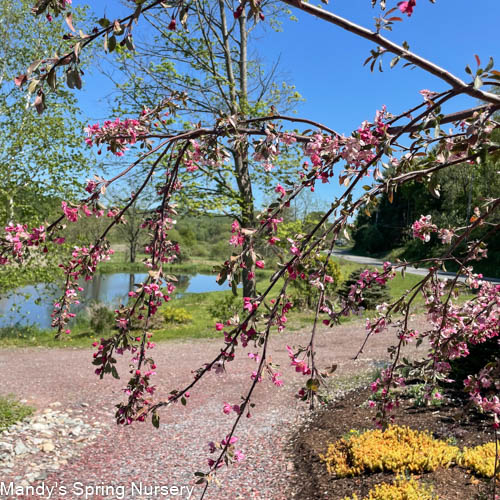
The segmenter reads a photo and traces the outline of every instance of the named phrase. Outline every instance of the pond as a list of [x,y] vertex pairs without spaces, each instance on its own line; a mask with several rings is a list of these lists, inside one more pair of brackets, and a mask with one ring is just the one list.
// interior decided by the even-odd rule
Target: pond
[[[16,324],[25,325],[33,324],[41,328],[49,328],[51,321],[52,304],[61,294],[61,289],[53,284],[40,284],[22,287],[9,296],[0,300],[0,327],[11,326]],[[111,274],[97,274],[93,280],[84,284],[84,291],[81,295],[81,304],[75,308],[74,312],[78,312],[93,302],[99,302],[111,306],[116,306],[127,301],[129,292],[133,289],[135,283],[140,283],[146,279],[147,273],[113,273]],[[214,275],[198,274],[194,275],[175,275],[178,279],[177,288],[177,296],[186,293],[197,293],[226,290],[227,284],[220,286],[216,283]]]

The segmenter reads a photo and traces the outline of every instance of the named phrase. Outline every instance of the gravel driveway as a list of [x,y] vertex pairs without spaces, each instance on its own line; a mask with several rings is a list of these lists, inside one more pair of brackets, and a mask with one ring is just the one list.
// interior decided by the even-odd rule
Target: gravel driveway
[[[92,349],[0,349],[0,363],[3,381],[0,393],[12,393],[37,408],[39,436],[32,423],[21,425],[0,437],[0,484],[44,487],[43,494],[10,496],[8,491],[0,492],[0,498],[49,498],[49,488],[53,488],[50,499],[109,498],[199,498],[201,489],[194,485],[194,471],[207,471],[208,441],[220,441],[227,433],[234,418],[222,412],[223,402],[238,403],[256,364],[244,354],[229,366],[226,375],[209,374],[192,392],[186,407],[176,405],[162,412],[160,429],[155,429],[149,422],[128,427],[117,427],[113,421],[114,405],[122,399],[122,389],[127,379],[127,364],[120,365],[123,380],[98,380],[90,363]],[[287,442],[295,425],[308,411],[293,396],[303,381],[290,366],[285,346],[307,343],[307,332],[276,335],[272,340],[273,362],[280,364],[285,385],[279,389],[266,380],[259,384],[253,401],[256,405],[251,418],[245,418],[236,433],[246,460],[219,473],[220,485],[211,485],[205,498],[212,500],[225,499],[284,499],[294,497],[286,488],[294,466],[287,454]],[[385,359],[387,346],[395,335],[389,332],[373,337],[366,347],[361,359],[355,362],[350,360],[366,335],[362,322],[352,322],[341,327],[320,330],[316,344],[320,368],[338,363],[337,376],[359,373],[372,367],[372,361]],[[172,389],[179,388],[192,379],[191,370],[200,366],[216,354],[221,344],[216,340],[160,343],[155,349],[154,356],[158,366],[156,380],[161,397]],[[1,452],[1,441],[20,446],[18,441],[29,450],[19,454]],[[416,352],[412,345],[408,354]]]

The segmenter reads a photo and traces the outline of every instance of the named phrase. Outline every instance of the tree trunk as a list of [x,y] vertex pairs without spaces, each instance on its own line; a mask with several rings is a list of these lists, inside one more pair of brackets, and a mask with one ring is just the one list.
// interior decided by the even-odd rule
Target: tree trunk
[[[235,150],[234,155],[234,159],[236,170],[236,178],[241,198],[240,204],[241,210],[241,227],[251,229],[255,227],[254,202],[248,162],[248,146],[242,146],[242,150]],[[243,274],[243,295],[246,297],[256,297],[256,284],[254,275],[255,271],[255,265],[250,254],[251,246],[251,238],[245,235],[244,246],[245,256]]]
[[136,259],[137,241],[135,238],[130,240],[130,245],[129,249],[130,253],[130,263],[135,263]]

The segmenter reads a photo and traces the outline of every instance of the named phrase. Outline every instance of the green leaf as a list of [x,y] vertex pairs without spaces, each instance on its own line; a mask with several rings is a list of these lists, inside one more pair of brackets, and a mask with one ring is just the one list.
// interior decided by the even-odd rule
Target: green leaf
[[160,419],[159,415],[155,412],[153,412],[152,417],[152,424],[155,428],[159,428],[160,423]]
[[112,52],[115,50],[117,42],[116,38],[113,34],[113,36],[109,37],[107,45],[108,49],[108,52]]
[[109,19],[105,18],[102,18],[98,20],[98,24],[104,28],[107,28],[111,23]]

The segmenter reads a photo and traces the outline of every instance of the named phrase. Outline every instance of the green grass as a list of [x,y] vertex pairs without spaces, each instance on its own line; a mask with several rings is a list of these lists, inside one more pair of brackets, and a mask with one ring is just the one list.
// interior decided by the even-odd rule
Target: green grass
[[17,401],[13,396],[0,396],[0,431],[1,431],[30,415],[33,413],[34,409]]

